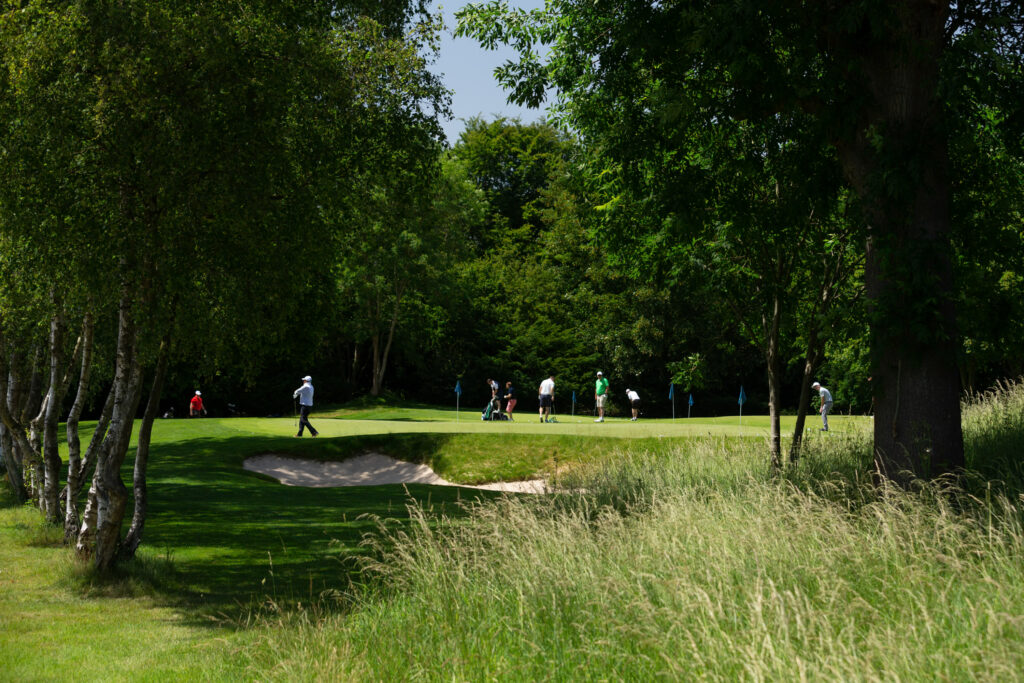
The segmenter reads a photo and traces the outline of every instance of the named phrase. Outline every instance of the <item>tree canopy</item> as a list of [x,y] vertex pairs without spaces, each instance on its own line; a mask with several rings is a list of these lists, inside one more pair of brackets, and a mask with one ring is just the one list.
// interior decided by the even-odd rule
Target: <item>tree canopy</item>
[[[483,3],[462,10],[459,32],[477,37],[483,45],[513,44],[521,60],[504,65],[497,74],[517,102],[537,105],[550,85],[558,90],[557,117],[610,159],[626,190],[636,190],[668,157],[681,159],[680,169],[694,169],[687,157],[693,147],[679,124],[697,116],[713,129],[735,121],[761,121],[781,116],[805,116],[809,125],[793,133],[789,144],[805,147],[822,138],[833,147],[840,170],[857,196],[867,231],[865,283],[869,295],[877,465],[888,476],[952,471],[963,465],[956,363],[959,336],[954,309],[950,161],[950,134],[963,112],[950,106],[949,87],[970,78],[983,83],[974,105],[1009,112],[1007,97],[1019,90],[1022,10],[1017,2],[938,3],[921,0],[804,3],[791,0],[728,3],[643,1],[578,3],[553,0],[540,11],[511,10],[502,2]],[[659,208],[685,214],[696,208],[683,173],[668,176],[650,196]],[[539,45],[551,48],[543,58]]]

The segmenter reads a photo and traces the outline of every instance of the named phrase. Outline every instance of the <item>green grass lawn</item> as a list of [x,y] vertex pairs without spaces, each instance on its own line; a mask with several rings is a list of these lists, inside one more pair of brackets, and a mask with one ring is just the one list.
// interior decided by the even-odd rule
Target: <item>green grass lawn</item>
[[[834,680],[1018,678],[1024,664],[1024,541],[1019,512],[1005,505],[979,514],[914,497],[882,496],[856,482],[870,462],[869,419],[835,416],[832,434],[811,433],[804,461],[781,483],[766,468],[766,417],[677,420],[571,419],[483,423],[478,414],[417,407],[341,409],[312,416],[322,438],[295,439],[290,418],[162,420],[155,424],[150,469],[150,515],[140,556],[114,581],[97,582],[60,544],[60,533],[42,526],[37,512],[0,497],[0,680],[394,680],[676,679],[761,680],[803,676]],[[290,488],[241,467],[246,457],[264,452],[336,461],[368,450],[430,465],[448,480],[465,483],[557,475],[572,492],[552,497],[510,496],[464,488],[415,485],[328,489]],[[1019,452],[1024,392],[1017,392],[1018,416],[996,402],[967,421],[968,462],[982,463],[998,450],[1007,463]]]

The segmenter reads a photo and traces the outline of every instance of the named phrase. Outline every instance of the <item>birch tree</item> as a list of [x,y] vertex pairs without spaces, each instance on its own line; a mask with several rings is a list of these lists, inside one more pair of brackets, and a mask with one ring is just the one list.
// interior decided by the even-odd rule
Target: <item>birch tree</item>
[[[95,338],[98,324],[114,343],[108,394],[97,430],[80,460],[77,433],[69,433],[70,466],[63,520],[79,554],[106,572],[122,552],[129,557],[141,542],[148,491],[145,485],[150,429],[170,353],[197,354],[207,367],[244,356],[282,328],[310,280],[294,276],[297,269],[326,272],[334,234],[327,219],[351,185],[353,152],[340,143],[360,125],[384,75],[366,70],[363,55],[352,52],[330,12],[305,12],[259,3],[99,2],[53,6],[42,1],[25,3],[0,18],[5,66],[1,107],[5,124],[0,147],[7,169],[0,207],[0,236],[26,244],[25,254],[48,254],[48,262],[31,274],[42,283],[62,282],[87,313],[74,322]],[[151,390],[136,456],[134,491],[137,513],[126,545],[120,535],[130,495],[120,476],[148,375]],[[59,408],[64,377],[73,375],[51,344],[52,405]],[[83,345],[74,416],[79,416],[95,358]],[[1,414],[15,443],[28,444],[25,423],[6,410]],[[81,522],[77,518],[77,488],[91,479]],[[45,412],[44,436],[53,433],[53,412]],[[63,318],[51,336],[54,340],[69,324]],[[54,487],[48,484],[46,499],[52,503]],[[58,280],[62,267],[71,277]]]

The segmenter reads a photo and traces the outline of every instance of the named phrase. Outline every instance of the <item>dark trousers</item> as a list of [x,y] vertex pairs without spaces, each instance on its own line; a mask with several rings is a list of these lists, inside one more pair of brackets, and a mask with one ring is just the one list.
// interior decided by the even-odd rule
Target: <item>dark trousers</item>
[[301,405],[300,407],[299,428],[298,435],[302,436],[304,428],[308,428],[312,435],[316,436],[318,433],[308,420],[308,416],[311,411],[311,406]]

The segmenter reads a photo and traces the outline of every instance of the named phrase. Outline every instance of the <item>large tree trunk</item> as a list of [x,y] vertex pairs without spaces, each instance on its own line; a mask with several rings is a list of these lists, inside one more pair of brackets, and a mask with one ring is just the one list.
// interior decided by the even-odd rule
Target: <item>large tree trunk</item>
[[[70,543],[78,535],[79,525],[77,502],[83,479],[79,422],[87,396],[92,365],[95,319],[90,311],[84,317],[81,337],[82,341],[82,359],[76,396],[66,421],[66,430],[68,450],[68,474],[65,492],[64,527],[65,543]],[[109,421],[109,413],[105,405],[106,420]],[[98,423],[97,430],[101,429]]]
[[870,224],[865,276],[872,320],[873,382],[876,411],[874,429],[876,466],[879,474],[905,483],[915,477],[932,477],[963,468],[964,457],[960,410],[960,382],[956,362],[957,339],[953,301],[949,201],[948,156],[938,82],[948,4],[925,0],[905,0],[891,5],[890,30],[883,36],[866,31],[858,39],[857,51],[863,55],[861,93],[867,104],[856,138],[839,148],[845,170],[864,202]]
[[133,476],[134,508],[132,522],[122,547],[122,557],[129,560],[134,556],[141,541],[148,509],[147,468],[153,423],[159,411],[159,404],[166,375],[170,348],[169,334],[162,342],[151,389],[138,438]]
[[76,548],[80,557],[92,555],[95,568],[102,573],[109,571],[117,555],[121,529],[128,501],[127,489],[121,479],[120,472],[129,444],[135,414],[141,392],[141,370],[137,353],[137,325],[132,312],[133,301],[126,284],[122,293],[119,317],[119,328],[114,385],[114,401],[110,425],[103,443],[99,450],[94,476]]

